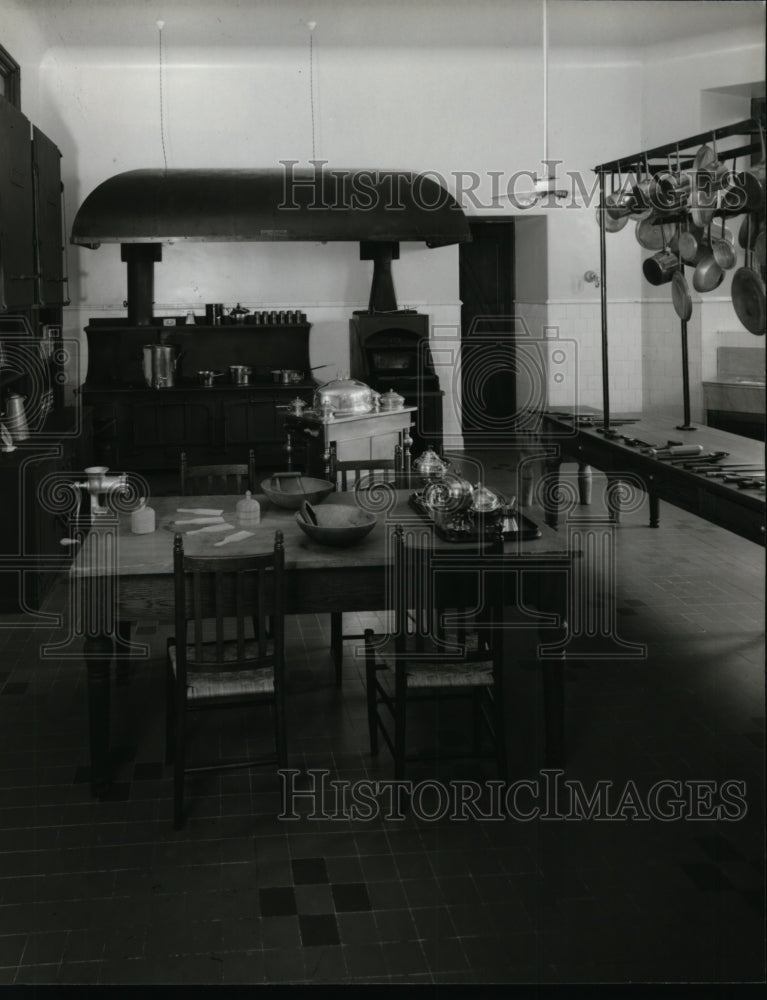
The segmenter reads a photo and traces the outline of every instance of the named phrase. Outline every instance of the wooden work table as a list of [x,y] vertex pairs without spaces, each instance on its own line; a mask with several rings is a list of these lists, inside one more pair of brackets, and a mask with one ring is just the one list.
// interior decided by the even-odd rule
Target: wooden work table
[[645,453],[642,444],[629,444],[626,438],[662,448],[670,441],[685,445],[701,445],[704,454],[725,452],[718,464],[753,466],[764,470],[765,450],[762,442],[705,426],[690,430],[679,430],[671,419],[641,417],[635,420],[611,424],[611,436],[606,435],[598,417],[589,418],[549,411],[543,415],[541,437],[547,453],[544,462],[546,476],[551,477],[546,493],[551,498],[547,505],[546,520],[550,526],[557,526],[560,509],[556,496],[561,462],[576,461],[579,467],[580,503],[588,503],[590,498],[590,466],[606,473],[608,479],[607,506],[614,520],[619,521],[622,492],[636,486],[649,496],[650,527],[659,528],[659,501],[663,500],[760,544],[765,545],[765,491],[755,488],[743,489],[686,467],[696,458],[664,458]]
[[[130,532],[129,513],[107,517],[93,527],[72,530],[81,546],[70,570],[70,584],[82,617],[77,627],[84,638],[83,656],[87,664],[92,786],[95,795],[104,794],[110,784],[109,753],[110,674],[116,639],[118,663],[143,654],[131,641],[128,623],[144,619],[172,622],[174,613],[172,548],[175,531],[192,531],[195,526],[181,527],[172,523],[195,515],[178,513],[178,507],[221,509],[233,532],[239,529],[234,512],[237,496],[158,497],[149,500],[156,513],[156,531],[138,536]],[[277,508],[261,495],[261,523],[245,541],[215,546],[227,534],[185,534],[185,550],[188,554],[233,556],[270,550],[276,529],[284,533],[286,580],[286,614],[371,611],[387,608],[387,570],[390,564],[389,531],[397,524],[422,520],[408,504],[409,491],[402,490],[392,493],[393,507],[378,514],[378,523],[369,536],[351,548],[324,547],[308,538],[296,524],[294,511]],[[506,541],[506,552],[512,557],[510,572],[504,562],[504,582],[509,604],[538,609],[524,627],[539,629],[553,645],[562,641],[572,558],[563,535],[542,525],[540,538],[523,542]],[[564,760],[564,652],[542,661],[540,671],[516,670],[505,687],[510,719],[512,771],[527,767],[523,759],[536,749],[539,727],[536,703],[542,702],[545,721],[545,760],[558,767]],[[434,539],[435,552],[459,553],[461,546]],[[325,502],[354,504],[355,493],[335,494]],[[510,662],[513,658],[510,629],[507,635]],[[539,762],[534,759],[525,773],[533,773]]]

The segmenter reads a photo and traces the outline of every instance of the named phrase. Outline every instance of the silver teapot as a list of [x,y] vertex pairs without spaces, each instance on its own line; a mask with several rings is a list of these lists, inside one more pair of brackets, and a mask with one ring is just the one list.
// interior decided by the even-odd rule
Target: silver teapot
[[478,482],[472,492],[472,499],[470,507],[471,513],[488,525],[494,525],[500,523],[504,518],[504,499],[494,491],[484,486]]
[[424,503],[428,506],[434,515],[456,515],[461,514],[471,509],[473,501],[473,488],[468,480],[456,474],[448,473],[434,479],[424,488],[423,497]]
[[443,477],[447,471],[449,465],[449,461],[441,459],[433,448],[429,447],[417,458],[413,460],[413,469],[416,474],[429,479],[438,479]]

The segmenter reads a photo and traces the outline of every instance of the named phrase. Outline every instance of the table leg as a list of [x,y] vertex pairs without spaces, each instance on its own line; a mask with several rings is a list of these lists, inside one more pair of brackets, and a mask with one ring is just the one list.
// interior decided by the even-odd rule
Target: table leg
[[[117,653],[115,657],[115,670],[116,684],[120,686],[127,686],[131,681],[132,664],[130,654],[122,653]],[[129,645],[131,638],[131,629],[134,622],[125,620],[118,620],[117,626],[118,642],[118,649],[126,650]]]
[[544,458],[544,470],[545,486],[544,495],[545,521],[548,526],[554,528],[558,527],[559,503],[558,497],[560,468],[562,460],[558,454]]
[[338,612],[331,612],[331,656],[335,669],[337,686],[342,686],[343,675],[342,671],[343,655],[343,620],[342,613]]
[[560,658],[547,661],[542,664],[545,731],[545,762],[547,768],[565,768],[565,714],[564,677],[565,657],[563,652]]
[[578,480],[579,500],[581,505],[590,505],[592,494],[592,469],[587,463],[578,463]]
[[620,501],[621,481],[619,477],[608,473],[607,478],[608,482],[607,493],[607,503],[610,519],[616,524],[620,524],[620,514],[621,510]]
[[650,522],[649,525],[652,528],[659,528],[659,496],[653,491],[649,491],[648,495],[649,501]]
[[91,791],[94,796],[103,797],[108,791],[110,783],[109,746],[110,718],[110,668],[114,642],[110,636],[87,636],[84,641],[84,652],[86,656],[89,723],[90,769]]

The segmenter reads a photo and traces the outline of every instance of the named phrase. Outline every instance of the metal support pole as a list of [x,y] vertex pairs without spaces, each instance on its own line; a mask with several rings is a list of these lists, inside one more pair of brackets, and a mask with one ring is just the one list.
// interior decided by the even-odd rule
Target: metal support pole
[[600,286],[601,308],[601,334],[602,368],[603,415],[604,431],[605,435],[611,436],[610,425],[609,380],[608,339],[606,273],[606,263],[605,184],[605,174],[601,170],[599,174],[600,198],[600,211],[599,215],[600,229],[600,267],[601,279]]
[[690,398],[689,375],[688,346],[688,340],[687,321],[682,319],[681,326],[682,362],[683,392],[683,425],[677,425],[677,429],[691,431],[697,429],[690,422]]

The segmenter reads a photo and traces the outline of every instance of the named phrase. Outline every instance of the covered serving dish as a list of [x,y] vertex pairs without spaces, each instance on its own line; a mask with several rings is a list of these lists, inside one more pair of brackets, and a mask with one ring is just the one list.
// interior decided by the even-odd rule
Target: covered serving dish
[[403,408],[405,401],[404,397],[395,392],[392,388],[380,395],[380,407],[382,411],[395,411]]
[[432,479],[437,478],[441,478],[447,470],[449,463],[441,459],[432,447],[428,447],[420,456],[413,461],[413,469],[416,474]]
[[334,416],[345,416],[371,413],[373,411],[376,395],[372,389],[364,383],[345,375],[320,386],[314,394],[313,409],[321,413],[331,408]]

